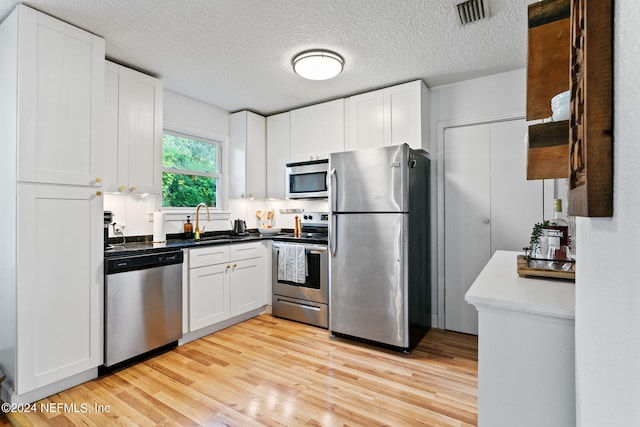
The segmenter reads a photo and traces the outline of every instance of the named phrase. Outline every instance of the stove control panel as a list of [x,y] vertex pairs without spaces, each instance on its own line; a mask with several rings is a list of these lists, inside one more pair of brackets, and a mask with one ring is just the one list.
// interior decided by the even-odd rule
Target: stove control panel
[[303,212],[301,220],[303,226],[323,227],[328,227],[329,219],[329,214],[325,212],[309,212],[304,214]]

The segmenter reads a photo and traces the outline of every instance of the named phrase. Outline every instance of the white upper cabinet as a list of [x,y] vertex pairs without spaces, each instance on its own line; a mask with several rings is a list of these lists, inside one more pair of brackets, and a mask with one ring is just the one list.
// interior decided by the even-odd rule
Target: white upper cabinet
[[428,113],[429,91],[423,81],[415,81],[349,97],[346,101],[346,133],[345,150],[373,147],[377,147],[407,143],[414,149],[421,149],[428,146],[428,140],[429,130],[428,125],[429,117]]
[[103,39],[22,5],[18,5],[17,14],[18,78],[18,133],[20,137],[18,157],[18,180],[24,182],[34,182],[79,185],[101,185],[102,166],[104,87],[104,65],[105,43]]
[[162,184],[162,150],[163,88],[161,80],[105,60],[105,115],[106,119],[105,186],[105,191],[132,192],[161,194]]
[[344,151],[344,99],[339,99],[290,111],[290,162],[296,162],[328,158],[329,153]]
[[230,115],[229,126],[230,156],[229,160],[230,198],[266,198],[266,121],[264,117],[249,111],[241,111]]
[[267,117],[267,136],[266,169],[267,197],[272,198],[281,199],[285,199],[285,169],[286,165],[290,160],[290,113],[287,112]]

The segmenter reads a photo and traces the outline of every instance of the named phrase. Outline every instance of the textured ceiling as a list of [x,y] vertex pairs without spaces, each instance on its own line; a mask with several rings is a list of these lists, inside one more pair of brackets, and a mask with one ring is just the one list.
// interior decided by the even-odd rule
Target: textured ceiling
[[[265,115],[415,79],[422,78],[431,87],[526,66],[527,6],[533,0],[483,0],[489,7],[490,18],[463,26],[459,24],[454,0],[89,0],[29,0],[25,4],[106,38],[106,55],[110,59],[160,77],[166,89],[204,101],[229,111],[249,109]],[[291,60],[296,53],[311,48],[327,48],[341,54],[346,61],[343,73],[330,81],[307,81],[292,73]],[[5,19],[19,0],[0,0],[0,20]]]

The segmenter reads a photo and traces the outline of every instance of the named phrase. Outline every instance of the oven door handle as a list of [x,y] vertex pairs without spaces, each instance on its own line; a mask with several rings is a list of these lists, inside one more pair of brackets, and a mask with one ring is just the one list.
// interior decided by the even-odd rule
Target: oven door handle
[[309,250],[309,254],[318,255],[322,255],[327,253],[327,250]]

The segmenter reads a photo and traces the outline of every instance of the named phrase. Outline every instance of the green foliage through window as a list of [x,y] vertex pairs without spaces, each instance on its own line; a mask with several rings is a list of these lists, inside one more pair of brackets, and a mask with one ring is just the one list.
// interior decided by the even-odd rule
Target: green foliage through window
[[163,138],[163,149],[162,204],[166,207],[194,207],[202,202],[211,207],[217,207],[217,190],[220,178],[218,165],[219,155],[219,145],[215,142],[202,140],[174,134],[164,133]]

